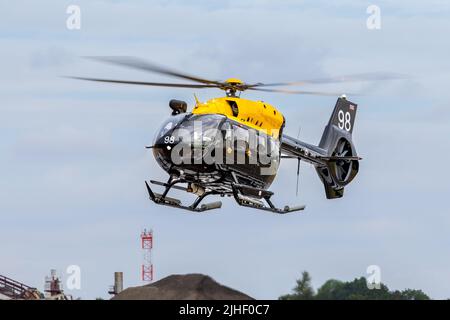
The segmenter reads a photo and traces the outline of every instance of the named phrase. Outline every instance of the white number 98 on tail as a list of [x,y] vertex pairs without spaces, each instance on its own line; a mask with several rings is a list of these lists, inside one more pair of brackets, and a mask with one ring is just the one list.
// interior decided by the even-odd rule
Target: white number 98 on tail
[[354,121],[355,119],[357,106],[344,99],[338,99],[337,105],[335,109],[335,113],[333,115],[332,120],[332,124],[337,126],[338,128],[347,132],[352,133]]

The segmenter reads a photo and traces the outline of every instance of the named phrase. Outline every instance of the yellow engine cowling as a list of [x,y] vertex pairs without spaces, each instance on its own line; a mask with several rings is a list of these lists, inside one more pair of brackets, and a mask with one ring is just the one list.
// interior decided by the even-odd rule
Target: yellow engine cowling
[[230,119],[257,130],[262,131],[278,140],[280,131],[284,122],[284,117],[276,108],[269,104],[261,101],[255,101],[243,99],[235,97],[222,97],[211,99],[204,103],[197,102],[192,112],[194,114],[220,114],[224,115]]

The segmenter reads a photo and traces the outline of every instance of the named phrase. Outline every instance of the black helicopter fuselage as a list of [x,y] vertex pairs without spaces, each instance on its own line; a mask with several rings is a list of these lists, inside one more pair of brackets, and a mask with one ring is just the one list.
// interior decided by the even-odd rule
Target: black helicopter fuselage
[[152,147],[154,156],[160,166],[173,178],[181,179],[186,182],[206,188],[215,190],[219,193],[226,193],[231,191],[231,184],[235,183],[262,189],[268,189],[276,175],[280,160],[280,149],[278,140],[262,132],[249,127],[218,114],[208,114],[196,115],[188,113],[182,113],[171,117],[164,122],[157,134]]

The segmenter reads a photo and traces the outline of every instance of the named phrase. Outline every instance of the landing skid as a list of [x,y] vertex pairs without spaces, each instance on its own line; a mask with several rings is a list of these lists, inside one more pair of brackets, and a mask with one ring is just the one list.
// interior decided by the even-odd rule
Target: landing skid
[[[306,205],[294,206],[286,206],[283,208],[276,208],[270,199],[273,195],[273,192],[267,190],[261,189],[256,188],[245,185],[237,184],[233,184],[233,195],[236,201],[239,205],[256,209],[273,212],[273,213],[284,214],[304,210]],[[261,200],[263,199],[265,203]]]
[[179,199],[166,196],[172,188],[188,192],[188,188],[178,186],[179,183],[186,183],[188,182],[181,179],[170,179],[167,183],[151,180],[150,183],[165,187],[164,191],[162,194],[154,192],[147,181],[145,181],[146,188],[149,195],[150,200],[159,205],[169,206],[194,212],[202,212],[221,208],[223,202],[219,201],[199,205],[207,195],[233,195],[236,202],[241,206],[267,211],[279,214],[284,214],[304,210],[306,206],[286,206],[283,208],[279,208],[274,206],[270,199],[273,195],[273,192],[266,190],[253,187],[236,183],[231,184],[232,192],[228,192],[206,191],[201,195],[189,206],[183,205]]
[[182,205],[181,201],[175,198],[169,197],[167,195],[171,188],[178,187],[175,189],[187,190],[175,185],[177,183],[181,183],[185,182],[180,180],[178,181],[173,181],[169,183],[164,183],[156,181],[151,181],[152,183],[165,186],[165,190],[162,195],[153,191],[146,180],[145,183],[150,199],[156,204],[168,206],[186,210],[193,212],[202,212],[210,210],[217,209],[221,208],[222,202],[220,201],[199,205],[202,200],[207,196],[215,193],[211,192],[206,192],[202,195],[197,197],[197,199],[189,206]]

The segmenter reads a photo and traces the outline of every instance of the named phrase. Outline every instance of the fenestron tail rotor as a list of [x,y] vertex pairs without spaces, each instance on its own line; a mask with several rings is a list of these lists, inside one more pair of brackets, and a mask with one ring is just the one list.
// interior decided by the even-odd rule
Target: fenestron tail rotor
[[194,82],[195,83],[171,83],[124,80],[84,77],[67,77],[75,79],[116,84],[124,84],[150,86],[180,88],[216,88],[226,91],[228,96],[235,96],[236,92],[241,92],[247,90],[276,93],[309,95],[328,96],[336,96],[342,93],[304,90],[293,90],[281,88],[277,89],[267,88],[270,87],[283,87],[326,84],[368,81],[381,81],[399,79],[403,79],[407,76],[399,74],[378,72],[380,73],[368,73],[358,74],[336,77],[322,78],[292,82],[264,83],[247,84],[236,78],[231,78],[225,81],[212,80],[192,75],[169,68],[158,65],[138,58],[126,56],[106,56],[104,57],[86,57],[86,58],[97,61],[134,69],[154,73],[160,74]]

